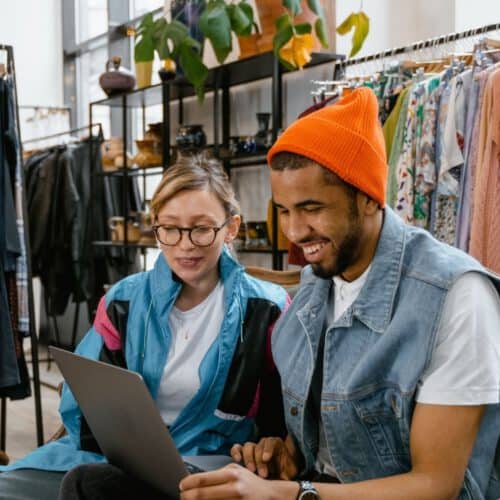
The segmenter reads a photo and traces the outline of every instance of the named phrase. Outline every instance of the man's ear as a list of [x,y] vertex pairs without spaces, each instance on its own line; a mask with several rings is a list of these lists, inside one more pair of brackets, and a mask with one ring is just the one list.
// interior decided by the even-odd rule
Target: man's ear
[[241,216],[239,215],[233,215],[227,225],[227,230],[225,238],[225,242],[228,243],[234,240],[238,234],[239,229],[241,222]]
[[358,208],[360,212],[367,216],[371,216],[375,214],[380,208],[379,203],[371,198],[364,192],[357,190],[357,196]]

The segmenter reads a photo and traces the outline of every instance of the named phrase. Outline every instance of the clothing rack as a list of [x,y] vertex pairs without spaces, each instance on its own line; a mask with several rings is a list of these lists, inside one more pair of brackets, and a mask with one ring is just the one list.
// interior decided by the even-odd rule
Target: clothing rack
[[[103,137],[102,123],[98,122],[91,125],[86,125],[70,129],[69,130],[23,141],[23,144],[28,144],[56,138],[75,134],[79,132],[88,131],[90,137],[94,137],[91,130],[95,127],[99,128],[96,137]],[[80,310],[80,302],[76,302],[75,310],[72,329],[71,342],[69,349],[73,351],[76,346],[76,338],[78,326]],[[59,329],[55,315],[50,315],[56,343],[58,347],[62,347]],[[44,294],[44,302],[45,310],[48,317],[48,302],[46,294]],[[50,368],[51,356],[47,360],[43,360],[49,362],[49,366]],[[49,148],[54,146],[48,146]]]
[[409,52],[413,52],[427,48],[432,48],[436,46],[453,42],[458,40],[472,37],[482,35],[489,32],[500,30],[500,22],[494,24],[490,24],[460,32],[457,32],[416,42],[407,46],[404,46],[386,50],[378,53],[351,59],[341,61],[336,64],[342,68],[375,60],[382,59]]
[[71,108],[67,106],[56,106],[34,105],[19,105],[19,109],[38,109],[52,111],[57,111],[70,112]]
[[87,130],[92,134],[92,128],[97,126],[99,131],[98,136],[102,135],[102,123],[95,123],[93,124],[75,128],[65,131],[48,135],[35,138],[24,141],[23,140],[23,144],[27,144],[64,136],[66,135],[70,135]]
[[[41,400],[38,349],[38,341],[35,329],[35,320],[32,277],[30,256],[29,225],[25,192],[23,188],[23,201],[22,206],[24,222],[24,240],[26,255],[27,285],[28,291],[29,333],[31,344],[31,355],[35,404],[36,433],[38,446],[42,445],[44,441],[43,432],[43,422]],[[16,112],[17,130],[19,140],[20,156],[22,159],[22,145],[20,139],[20,129],[19,114],[17,98],[17,89],[13,46],[0,44],[0,51],[5,51],[7,54],[7,63],[6,72],[12,80],[13,86]],[[0,449],[5,451],[6,445],[6,432],[7,402],[6,398],[1,398],[0,433]],[[23,177],[23,169],[21,169],[21,174]],[[25,180],[22,178],[23,186]]]

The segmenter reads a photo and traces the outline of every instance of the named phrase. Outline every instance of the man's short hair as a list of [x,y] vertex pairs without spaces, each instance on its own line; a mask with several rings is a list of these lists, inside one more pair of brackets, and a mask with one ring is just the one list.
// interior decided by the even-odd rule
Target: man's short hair
[[323,170],[323,176],[326,184],[344,186],[347,192],[352,195],[355,195],[358,190],[358,188],[346,182],[339,176],[331,170],[306,157],[296,153],[286,152],[280,152],[273,156],[270,166],[271,169],[276,171],[293,170],[304,168],[311,165],[319,165]]

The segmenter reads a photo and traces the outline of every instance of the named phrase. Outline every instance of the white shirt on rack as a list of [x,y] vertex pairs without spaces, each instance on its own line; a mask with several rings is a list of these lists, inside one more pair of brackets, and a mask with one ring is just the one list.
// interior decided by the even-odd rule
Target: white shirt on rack
[[160,383],[157,400],[157,405],[164,421],[167,425],[171,425],[186,405],[194,396],[200,387],[199,368],[201,363],[207,352],[219,334],[224,315],[224,285],[220,280],[214,289],[205,300],[190,310],[182,311],[174,306],[168,319],[172,338],[169,352]]

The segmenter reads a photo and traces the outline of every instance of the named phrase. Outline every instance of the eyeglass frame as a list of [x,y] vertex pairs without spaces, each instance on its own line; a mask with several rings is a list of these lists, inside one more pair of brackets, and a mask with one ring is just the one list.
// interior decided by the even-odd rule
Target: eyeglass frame
[[[153,231],[158,242],[165,246],[174,247],[180,243],[182,239],[183,232],[187,232],[189,240],[194,246],[202,248],[206,248],[212,246],[217,238],[219,231],[225,227],[231,220],[234,216],[230,216],[219,226],[205,226],[183,227],[179,227],[173,226],[169,229],[177,229],[179,237],[175,244],[168,244],[161,241],[158,235],[158,231],[161,227],[165,228],[166,224],[158,224],[152,225]],[[192,231],[201,228],[208,228],[212,229],[214,234],[213,239],[210,244],[204,245],[200,245],[196,243],[192,240]]]

